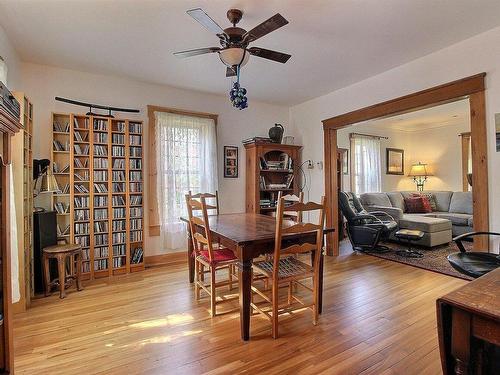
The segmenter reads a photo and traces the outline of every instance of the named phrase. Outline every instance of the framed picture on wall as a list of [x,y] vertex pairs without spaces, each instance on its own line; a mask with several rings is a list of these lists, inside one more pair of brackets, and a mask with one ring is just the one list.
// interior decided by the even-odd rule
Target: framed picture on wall
[[348,175],[349,173],[349,150],[344,148],[338,148],[338,152],[340,155],[342,159],[342,172],[344,175]]
[[496,151],[499,152],[500,152],[500,113],[496,113],[495,116],[496,134]]
[[224,146],[224,178],[238,178],[238,146]]
[[386,174],[393,175],[404,175],[404,149],[386,148]]

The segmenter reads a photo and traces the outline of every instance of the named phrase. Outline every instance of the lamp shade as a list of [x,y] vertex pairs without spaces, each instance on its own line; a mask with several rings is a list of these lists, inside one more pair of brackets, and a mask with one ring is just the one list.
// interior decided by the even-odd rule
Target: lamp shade
[[432,175],[427,169],[427,164],[419,163],[411,166],[411,169],[408,175],[410,177],[415,177],[424,176],[422,177],[432,176]]
[[248,62],[250,54],[244,49],[240,48],[233,47],[231,48],[227,48],[220,51],[219,54],[221,60],[226,66],[231,67],[237,65],[244,66]]
[[39,193],[47,193],[60,192],[60,188],[59,187],[56,179],[50,170],[48,170],[47,173],[42,175],[41,180],[41,184],[40,188]]

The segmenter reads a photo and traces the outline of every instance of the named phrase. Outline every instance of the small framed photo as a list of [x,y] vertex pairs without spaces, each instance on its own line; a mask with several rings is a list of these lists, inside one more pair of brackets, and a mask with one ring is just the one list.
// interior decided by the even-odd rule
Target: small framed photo
[[404,175],[404,149],[386,148],[386,174],[391,175]]
[[238,178],[238,146],[224,146],[224,178]]
[[349,174],[349,150],[344,148],[338,148],[338,151],[339,155],[342,159],[342,174],[347,175]]

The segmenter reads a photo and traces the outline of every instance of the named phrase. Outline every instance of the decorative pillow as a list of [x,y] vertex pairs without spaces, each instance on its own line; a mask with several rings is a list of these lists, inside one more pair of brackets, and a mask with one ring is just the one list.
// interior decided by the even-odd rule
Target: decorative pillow
[[437,211],[437,203],[434,194],[426,192],[421,192],[420,195],[427,198],[430,204],[432,211],[432,212]]
[[408,213],[428,213],[432,212],[432,210],[428,198],[424,197],[420,195],[414,195],[409,197],[404,198],[405,205],[407,214]]

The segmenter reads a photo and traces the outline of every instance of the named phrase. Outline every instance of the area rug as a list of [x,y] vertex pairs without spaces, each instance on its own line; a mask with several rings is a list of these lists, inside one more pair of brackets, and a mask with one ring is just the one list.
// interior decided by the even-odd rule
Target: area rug
[[[395,251],[407,249],[405,244],[390,242],[386,242],[382,244],[392,249],[388,252],[379,254],[377,253],[367,253],[370,255],[389,260],[436,272],[467,280],[472,280],[473,278],[462,274],[455,270],[448,262],[447,257],[449,254],[459,252],[458,248],[454,242],[430,248],[414,246],[412,248],[424,254],[424,258],[407,258],[397,255]],[[472,243],[463,242],[466,250],[472,249]]]

